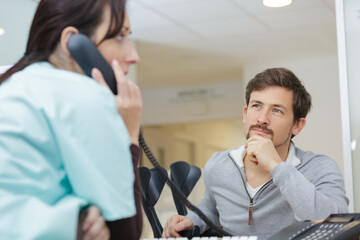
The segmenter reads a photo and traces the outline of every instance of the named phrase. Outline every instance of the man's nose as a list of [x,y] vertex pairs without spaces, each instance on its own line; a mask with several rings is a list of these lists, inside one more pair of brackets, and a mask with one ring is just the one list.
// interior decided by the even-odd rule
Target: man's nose
[[267,111],[262,111],[259,115],[257,119],[258,124],[263,125],[264,125],[268,126],[270,122],[269,116],[269,112]]

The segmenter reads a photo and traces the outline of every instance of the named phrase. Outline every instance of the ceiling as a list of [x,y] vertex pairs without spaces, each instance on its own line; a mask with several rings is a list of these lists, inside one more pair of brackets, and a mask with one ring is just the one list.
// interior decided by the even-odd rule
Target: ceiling
[[[141,57],[141,62],[139,66],[141,73],[139,77],[143,87],[178,84],[181,80],[187,85],[188,74],[196,74],[200,80],[203,72],[212,72],[216,78],[230,72],[241,72],[241,66],[245,64],[307,57],[312,56],[335,55],[337,51],[336,47],[335,0],[294,0],[292,5],[281,8],[268,8],[262,5],[262,0],[128,0],[128,10],[133,32],[132,36]],[[14,63],[24,52],[29,27],[37,4],[37,0],[3,0],[0,9],[0,27],[6,28],[6,34],[0,37],[0,66]],[[173,80],[176,72],[179,80],[169,81],[170,76]],[[204,80],[208,79],[208,75],[203,75]],[[141,80],[146,76],[146,81]]]
[[128,9],[133,30],[133,39],[140,40],[137,45],[142,61],[140,65],[141,71],[140,81],[143,86],[158,86],[179,84],[180,78],[182,83],[187,84],[194,80],[189,77],[189,73],[197,75],[197,81],[210,81],[205,73],[202,80],[200,74],[211,70],[215,79],[237,69],[241,72],[241,66],[245,64],[309,57],[314,56],[334,55],[337,53],[336,38],[335,0],[294,0],[292,5],[281,8],[270,8],[263,6],[261,0],[131,0],[128,5]]

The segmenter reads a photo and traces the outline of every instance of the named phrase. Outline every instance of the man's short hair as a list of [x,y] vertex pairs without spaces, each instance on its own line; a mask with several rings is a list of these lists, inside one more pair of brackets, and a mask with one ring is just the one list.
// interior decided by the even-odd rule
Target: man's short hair
[[258,74],[247,83],[246,92],[245,96],[247,105],[249,104],[250,96],[253,91],[260,91],[270,86],[278,86],[283,87],[293,92],[293,101],[292,103],[294,115],[294,122],[298,121],[301,118],[305,118],[310,110],[312,105],[311,102],[311,95],[308,93],[303,85],[293,72],[285,68],[270,68]]

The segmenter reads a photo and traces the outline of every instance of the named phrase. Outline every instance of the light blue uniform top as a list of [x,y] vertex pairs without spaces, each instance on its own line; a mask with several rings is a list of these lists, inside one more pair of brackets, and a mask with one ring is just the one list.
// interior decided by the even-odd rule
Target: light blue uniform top
[[0,239],[75,239],[80,208],[89,204],[98,206],[106,220],[115,220],[133,216],[136,212],[133,189],[134,177],[131,155],[129,148],[131,142],[125,124],[117,111],[115,101],[109,89],[98,84],[92,79],[83,75],[55,68],[47,62],[33,64],[9,78],[0,87]]

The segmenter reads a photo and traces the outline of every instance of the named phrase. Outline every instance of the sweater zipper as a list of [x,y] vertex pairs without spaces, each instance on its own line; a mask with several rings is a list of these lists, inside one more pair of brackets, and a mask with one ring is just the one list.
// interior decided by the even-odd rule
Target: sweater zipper
[[272,179],[268,180],[258,191],[254,196],[252,199],[250,196],[250,194],[249,194],[245,184],[242,175],[241,177],[243,181],[244,185],[244,186],[250,200],[249,205],[248,211],[249,215],[248,221],[248,225],[252,225],[253,215],[253,201],[258,194],[260,192],[269,185],[272,181]]
[[249,193],[247,189],[245,181],[241,172],[239,168],[241,178],[243,182],[244,187],[248,196],[250,200],[248,209],[248,213],[249,217],[248,220],[248,224],[249,226],[252,225],[253,219],[253,201],[258,194],[264,189],[272,182],[272,178],[265,183],[257,192],[254,196],[255,197],[251,198]]
[[250,199],[250,201],[248,211],[249,212],[248,225],[252,225],[252,218],[253,204],[253,199]]
[[255,197],[251,198],[246,186],[246,184],[242,174],[241,170],[238,166],[235,161],[229,153],[228,156],[232,159],[234,163],[238,168],[241,178],[243,182],[244,187],[248,196],[250,200],[248,210],[248,214],[249,216],[248,221],[248,225],[252,225],[253,217],[253,201],[258,194],[272,182],[272,178],[265,183],[258,191],[254,196]]

